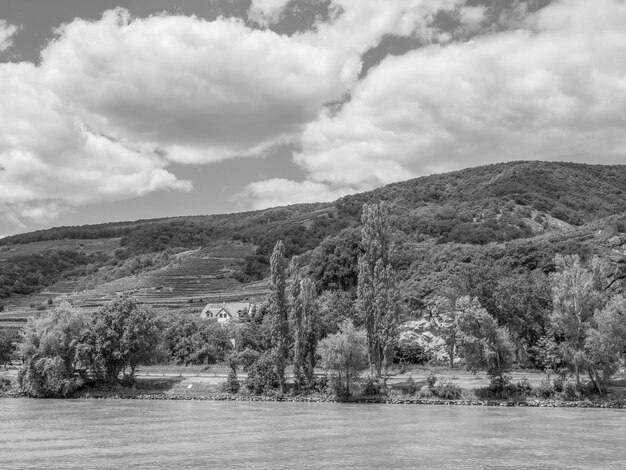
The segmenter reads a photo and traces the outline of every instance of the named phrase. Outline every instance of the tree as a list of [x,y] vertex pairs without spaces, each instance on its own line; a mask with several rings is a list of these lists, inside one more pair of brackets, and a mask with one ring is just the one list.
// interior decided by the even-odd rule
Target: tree
[[301,279],[297,273],[292,285],[292,308],[294,323],[294,375],[298,384],[307,387],[312,386],[314,381],[314,370],[316,363],[316,352],[318,337],[319,309],[316,300],[314,282],[309,278]]
[[81,387],[84,381],[78,374],[83,372],[83,365],[84,339],[89,327],[89,317],[85,314],[72,307],[69,303],[63,302],[49,311],[34,318],[28,323],[18,346],[19,355],[23,362],[18,373],[18,385],[27,395],[35,397],[62,397]]
[[336,236],[328,238],[313,250],[309,270],[319,292],[327,290],[336,290],[353,291],[358,281],[358,262],[360,235],[356,229],[345,229]]
[[391,264],[392,243],[391,234],[390,207],[385,202],[378,204],[370,205],[364,204],[361,221],[363,225],[362,232],[362,246],[363,252],[359,257],[359,272],[357,294],[357,305],[366,330],[369,362],[372,375],[380,379],[384,368],[386,377],[386,370],[391,361],[394,347],[394,343],[397,338],[401,307],[395,272]]
[[588,331],[585,341],[585,356],[587,361],[588,373],[591,380],[600,394],[605,394],[610,377],[619,369],[620,362],[626,353],[626,299],[621,296],[616,296],[606,306],[603,310],[598,312],[594,317],[595,326]]
[[280,392],[284,393],[285,375],[285,370],[288,357],[288,308],[286,294],[286,273],[287,263],[285,257],[285,249],[283,243],[279,240],[275,246],[270,261],[270,277],[269,281],[270,295],[271,332],[273,355]]
[[535,367],[540,365],[541,360],[534,355],[539,351],[535,348],[541,339],[546,336],[549,317],[552,310],[552,295],[549,279],[540,270],[532,272],[526,272],[521,275],[510,275],[500,279],[493,294],[496,311],[496,318],[500,325],[508,327],[515,339],[517,362],[528,361]]
[[14,352],[15,354],[16,348],[15,343],[17,343],[19,339],[19,334],[14,330],[1,329],[0,332],[0,365],[5,365],[11,362]]
[[319,350],[324,368],[337,374],[338,381],[346,396],[350,396],[350,384],[368,364],[367,357],[367,353],[366,336],[365,332],[356,329],[350,320],[345,320],[342,324],[338,333],[328,336],[320,341],[319,346]]
[[133,298],[125,296],[117,299],[103,306],[94,317],[90,332],[91,361],[91,369],[96,378],[111,383],[119,382],[121,373],[123,382],[132,382],[138,365],[148,362],[156,351],[159,341],[160,330],[156,316],[148,309],[138,306]]
[[317,297],[317,302],[319,306],[319,332],[320,338],[336,333],[339,329],[340,324],[346,319],[350,319],[355,320],[355,298],[351,293],[339,290],[334,291],[326,290]]
[[[570,369],[574,372],[577,383],[580,387],[580,373],[584,371],[586,362],[585,353],[585,343],[588,331],[591,326],[595,310],[601,307],[603,299],[598,289],[598,276],[592,271],[585,268],[577,255],[564,256],[558,255],[554,258],[557,270],[552,276],[553,309],[550,319],[552,325],[560,341],[560,348],[564,359]],[[592,265],[598,266],[597,260],[593,260]]]
[[498,325],[496,320],[481,306],[477,299],[466,296],[457,300],[455,307],[457,311],[456,324],[460,351],[465,360],[466,369],[474,371],[485,370],[493,378],[503,379],[504,373],[511,369],[513,358],[513,347],[508,330],[504,327]]

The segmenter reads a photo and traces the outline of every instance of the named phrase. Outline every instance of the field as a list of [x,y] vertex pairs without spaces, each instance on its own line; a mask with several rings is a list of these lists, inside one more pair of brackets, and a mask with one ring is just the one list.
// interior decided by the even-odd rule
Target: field
[[[79,290],[77,280],[65,280],[58,282],[39,293],[27,296],[15,295],[5,303],[5,312],[0,313],[0,324],[16,326],[15,321],[32,316],[38,311],[50,308],[50,300],[53,304],[63,300],[68,300],[75,306],[88,311],[94,311],[117,296],[129,293],[141,303],[158,310],[185,309],[200,310],[209,302],[249,300],[253,301],[267,295],[267,281],[263,280],[249,283],[241,283],[232,275],[243,266],[245,257],[254,252],[254,245],[238,242],[228,242],[179,253],[164,267],[100,284],[89,289]],[[4,247],[32,253],[52,245],[56,247],[72,241],[60,240]],[[96,251],[115,248],[119,242],[105,239],[83,240],[85,249]]]

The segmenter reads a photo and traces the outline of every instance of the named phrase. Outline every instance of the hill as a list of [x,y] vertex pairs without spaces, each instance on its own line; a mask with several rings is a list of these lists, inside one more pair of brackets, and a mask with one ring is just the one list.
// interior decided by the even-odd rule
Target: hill
[[65,295],[86,308],[95,308],[118,292],[131,292],[142,301],[158,308],[195,309],[194,302],[262,297],[267,293],[263,278],[267,275],[271,250],[278,239],[284,240],[288,257],[298,255],[316,279],[319,289],[338,288],[349,289],[355,283],[361,207],[365,203],[387,201],[392,204],[397,234],[397,261],[408,305],[419,310],[434,287],[446,283],[470,266],[477,272],[488,269],[493,273],[516,270],[549,272],[555,252],[577,252],[586,257],[594,253],[616,253],[622,250],[626,225],[626,165],[610,166],[539,162],[512,162],[417,178],[346,197],[330,203],[304,204],[241,213],[157,219],[49,229],[0,239],[0,294],[7,315],[26,316]]

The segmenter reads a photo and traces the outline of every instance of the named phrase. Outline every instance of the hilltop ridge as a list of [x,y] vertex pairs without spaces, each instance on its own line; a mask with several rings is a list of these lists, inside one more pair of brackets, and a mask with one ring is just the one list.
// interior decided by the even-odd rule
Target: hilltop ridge
[[[315,270],[314,264],[331,256],[343,256],[347,272],[343,281],[349,284],[358,250],[357,230],[363,203],[387,201],[393,205],[393,216],[397,230],[398,267],[407,288],[407,295],[418,308],[434,282],[440,282],[454,270],[453,265],[463,259],[493,258],[497,252],[516,253],[523,251],[525,269],[550,269],[549,258],[560,250],[579,252],[584,255],[612,248],[601,240],[600,233],[607,228],[619,241],[626,230],[626,165],[591,165],[570,163],[521,161],[482,166],[395,183],[371,191],[347,196],[328,203],[300,204],[232,214],[174,217],[71,227],[60,227],[7,237],[0,240],[0,295],[8,312],[28,314],[63,296],[73,298],[86,307],[94,308],[118,292],[131,292],[147,304],[164,308],[189,308],[198,301],[262,297],[267,292],[262,280],[267,274],[269,256],[276,240],[283,239],[288,256],[298,255]],[[446,269],[441,269],[442,257],[449,260]]]

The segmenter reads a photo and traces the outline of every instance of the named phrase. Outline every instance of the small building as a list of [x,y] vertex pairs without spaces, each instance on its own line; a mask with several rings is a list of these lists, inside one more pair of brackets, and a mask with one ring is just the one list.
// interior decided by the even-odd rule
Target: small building
[[251,305],[249,302],[239,303],[229,303],[224,302],[217,304],[207,304],[202,311],[200,315],[201,319],[216,318],[219,323],[223,323],[239,319],[240,315],[245,314],[250,312]]

